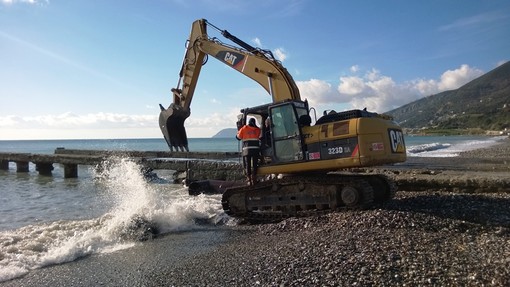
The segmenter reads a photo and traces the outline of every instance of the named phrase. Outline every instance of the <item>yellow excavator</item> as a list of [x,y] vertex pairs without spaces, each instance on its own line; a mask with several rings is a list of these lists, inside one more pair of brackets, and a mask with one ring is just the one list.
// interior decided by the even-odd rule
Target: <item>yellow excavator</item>
[[[230,187],[224,191],[222,199],[223,208],[227,214],[250,221],[273,221],[295,216],[305,216],[343,209],[368,207],[392,198],[396,190],[396,185],[384,175],[347,173],[346,169],[397,163],[406,161],[406,151],[402,129],[388,116],[362,110],[352,110],[340,112],[326,111],[321,117],[312,119],[308,102],[302,100],[296,84],[292,77],[270,51],[254,47],[203,19],[193,22],[177,86],[172,89],[173,101],[166,110],[162,105],[159,120],[160,128],[171,150],[189,151],[184,122],[190,115],[190,106],[201,69],[210,55],[260,84],[273,99],[267,104],[243,109],[237,125],[239,129],[250,118],[256,118],[261,125],[261,160],[256,174],[268,177],[254,185]],[[207,27],[215,28],[225,37],[237,45],[225,44],[218,39],[209,37]]]

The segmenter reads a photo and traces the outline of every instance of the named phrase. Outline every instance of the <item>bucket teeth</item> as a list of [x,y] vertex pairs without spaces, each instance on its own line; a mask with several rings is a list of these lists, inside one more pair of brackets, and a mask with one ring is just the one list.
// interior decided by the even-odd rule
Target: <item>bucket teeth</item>
[[178,106],[174,106],[173,104],[167,109],[165,109],[160,105],[161,110],[159,118],[159,122],[160,128],[169,147],[172,152],[174,151],[189,152],[188,141],[185,128],[184,126],[184,122],[189,115],[189,112],[184,111]]

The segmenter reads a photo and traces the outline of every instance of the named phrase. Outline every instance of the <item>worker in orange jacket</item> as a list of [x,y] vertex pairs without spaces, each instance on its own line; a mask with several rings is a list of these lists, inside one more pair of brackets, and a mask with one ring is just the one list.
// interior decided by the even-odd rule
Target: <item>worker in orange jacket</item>
[[260,153],[260,140],[261,130],[257,127],[255,119],[251,118],[248,124],[240,128],[238,132],[236,137],[238,140],[242,140],[242,147],[243,165],[245,169],[245,174],[247,177],[249,185],[255,184],[257,180],[257,165]]

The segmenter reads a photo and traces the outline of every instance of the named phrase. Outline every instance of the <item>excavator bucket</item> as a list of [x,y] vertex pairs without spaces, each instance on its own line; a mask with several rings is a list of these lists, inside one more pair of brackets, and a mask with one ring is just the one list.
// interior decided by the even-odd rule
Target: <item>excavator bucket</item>
[[189,117],[190,113],[182,110],[180,106],[172,104],[166,109],[160,104],[160,108],[161,110],[159,118],[159,122],[160,128],[169,147],[172,152],[174,151],[189,152],[188,141],[184,124],[185,119]]

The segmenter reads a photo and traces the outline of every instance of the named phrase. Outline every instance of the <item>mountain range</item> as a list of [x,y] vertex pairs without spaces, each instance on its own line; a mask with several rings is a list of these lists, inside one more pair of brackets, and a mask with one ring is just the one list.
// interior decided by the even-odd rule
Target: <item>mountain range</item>
[[470,130],[474,132],[483,132],[488,130],[499,131],[510,129],[510,61],[475,79],[455,90],[446,91],[417,100],[386,113],[394,118],[403,128],[423,130]]
[[237,133],[237,128],[227,128],[220,130],[218,133],[211,137],[214,138],[235,138],[235,137]]

